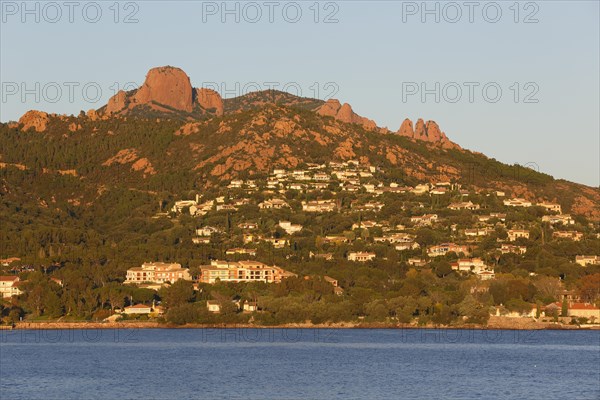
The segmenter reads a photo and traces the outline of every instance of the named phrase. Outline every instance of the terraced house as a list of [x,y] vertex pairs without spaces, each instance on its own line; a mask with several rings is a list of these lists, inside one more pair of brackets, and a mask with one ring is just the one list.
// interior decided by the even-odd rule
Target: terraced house
[[151,262],[153,263],[145,263],[141,266],[128,269],[126,277],[125,284],[153,283],[158,284],[172,283],[181,279],[191,281],[192,278],[187,268],[182,268],[181,264],[175,263]]
[[252,282],[279,283],[285,278],[295,276],[293,273],[286,271],[275,265],[269,266],[261,262],[248,260],[236,262],[213,260],[210,265],[200,266],[201,272],[199,282],[213,284],[218,280],[224,282]]

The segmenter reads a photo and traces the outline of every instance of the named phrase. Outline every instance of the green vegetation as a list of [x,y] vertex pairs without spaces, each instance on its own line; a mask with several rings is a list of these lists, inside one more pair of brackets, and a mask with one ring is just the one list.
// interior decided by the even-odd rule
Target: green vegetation
[[[343,133],[330,133],[327,128],[332,121],[309,111],[317,105],[310,101],[298,103],[284,96],[278,105],[257,109],[236,104],[229,106],[243,111],[202,122],[198,132],[187,135],[175,135],[182,121],[135,118],[92,121],[86,117],[52,118],[45,133],[25,132],[0,124],[1,161],[0,176],[0,258],[18,257],[22,260],[2,269],[2,275],[16,273],[24,282],[23,295],[1,303],[0,314],[5,322],[13,322],[22,317],[103,320],[118,308],[137,303],[166,305],[165,320],[178,324],[192,322],[277,324],[310,321],[314,323],[352,321],[433,324],[486,323],[492,306],[518,312],[529,312],[532,305],[561,301],[560,290],[572,289],[586,302],[599,302],[600,266],[581,267],[572,262],[577,254],[598,254],[597,228],[581,215],[569,229],[584,233],[582,241],[552,239],[555,228],[539,222],[546,211],[538,207],[507,209],[493,193],[493,188],[524,185],[538,197],[558,200],[567,211],[579,196],[587,196],[581,187],[561,181],[568,189],[557,191],[554,178],[520,166],[508,166],[474,153],[436,148],[397,136],[366,131],[359,126],[345,125]],[[481,211],[452,211],[446,206],[463,198],[455,189],[442,196],[384,193],[375,200],[385,205],[380,211],[355,211],[352,205],[375,201],[362,187],[355,192],[341,191],[339,178],[333,177],[325,190],[289,190],[282,195],[266,193],[265,180],[272,169],[291,166],[284,163],[294,157],[296,169],[342,159],[334,154],[347,137],[355,138],[353,159],[366,159],[377,169],[368,181],[413,186],[424,181],[438,181],[440,165],[460,172],[454,180],[469,191],[469,200],[482,206]],[[226,249],[243,246],[242,222],[257,223],[256,235],[289,238],[289,245],[277,250],[265,242],[253,243],[259,261],[280,266],[299,275],[280,284],[242,283],[200,284],[195,292],[190,282],[179,282],[157,292],[122,284],[127,269],[148,261],[179,262],[197,277],[198,267],[216,259],[246,259],[225,254]],[[494,217],[487,222],[494,230],[486,237],[477,239],[472,256],[481,258],[495,269],[496,279],[484,284],[472,275],[454,272],[450,264],[462,256],[451,252],[421,267],[408,264],[411,257],[427,258],[427,246],[452,241],[466,241],[460,232],[477,224],[476,215],[506,212],[505,223]],[[212,210],[202,218],[169,212],[176,200],[195,198],[197,193],[205,202],[224,195],[227,201],[246,197],[250,201],[233,212]],[[391,245],[373,240],[399,225],[406,225],[421,248],[397,252]],[[499,241],[506,241],[507,230],[524,226],[531,232],[530,239],[518,239],[514,244],[528,247],[525,255],[498,252]],[[303,213],[301,202],[333,198],[341,209],[332,213]],[[274,134],[273,123],[283,119],[296,121],[308,134],[290,139],[289,134]],[[209,244],[199,245],[192,243],[196,228],[203,226],[218,227]],[[431,227],[412,227],[410,216],[436,213],[442,221]],[[284,198],[292,208],[277,210],[260,210],[257,204],[274,196]],[[349,251],[373,251],[377,259],[363,264],[346,261]],[[226,187],[231,179],[254,179],[259,187],[254,192]],[[407,150],[407,155],[400,165],[391,164],[385,150],[394,146]],[[303,225],[303,231],[290,236],[277,226],[280,219]],[[233,301],[257,301],[260,311],[249,314],[240,312]],[[205,301],[216,298],[223,306],[220,314],[208,313]],[[353,224],[365,221],[386,222],[373,228],[352,229]],[[338,296],[324,275],[337,279],[344,293]],[[325,241],[327,235],[343,235],[348,243],[335,244]],[[432,160],[432,166],[422,170],[424,178],[406,171],[420,171],[424,160]],[[311,253],[332,253],[333,261],[310,257]],[[147,160],[153,169],[132,168],[139,159]],[[119,162],[114,156],[127,149],[132,159]],[[265,125],[252,124],[259,114],[267,116]],[[72,132],[67,128],[72,121],[82,125],[82,129]],[[14,266],[32,266],[28,269],[10,271]],[[51,276],[62,280],[63,287],[50,280]],[[312,140],[317,133],[323,141]]]

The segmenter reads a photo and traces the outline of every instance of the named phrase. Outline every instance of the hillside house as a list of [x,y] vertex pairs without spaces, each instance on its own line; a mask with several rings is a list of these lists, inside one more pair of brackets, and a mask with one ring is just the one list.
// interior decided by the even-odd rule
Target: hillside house
[[467,237],[475,237],[486,236],[493,232],[494,231],[488,228],[474,228],[472,229],[465,229],[464,232]]
[[500,252],[503,254],[513,253],[516,254],[521,254],[519,255],[525,254],[527,250],[527,246],[519,246],[507,244],[502,244],[500,248]]
[[583,238],[583,234],[582,232],[574,231],[556,231],[554,232],[553,233],[553,238],[562,239],[569,239],[575,241],[579,241]]
[[293,224],[289,221],[279,221],[279,222],[278,226],[284,230],[285,230],[287,234],[291,235],[295,233],[300,232],[303,228],[303,226],[298,224]]
[[227,250],[226,249],[226,254],[229,255],[241,255],[252,256],[256,256],[257,250],[257,249],[237,248],[231,248]]
[[172,283],[180,279],[189,281],[193,280],[187,268],[182,268],[181,264],[175,263],[151,262],[153,263],[145,263],[140,267],[134,267],[127,270],[125,284],[154,283],[159,284]]
[[284,248],[284,247],[289,245],[289,240],[288,240],[284,238],[264,238],[263,240],[271,244],[274,248],[279,249]]
[[514,198],[512,199],[505,199],[503,202],[504,205],[510,207],[531,207],[532,203],[531,202],[521,198]]
[[374,240],[376,242],[385,242],[393,244],[398,243],[409,243],[414,242],[415,236],[413,235],[408,234],[404,233],[395,233],[382,237],[375,237]]
[[378,222],[374,221],[362,221],[359,223],[354,223],[352,226],[352,230],[359,229],[359,228],[366,229],[370,229],[376,227],[381,226]]
[[328,276],[324,276],[324,280],[329,283],[333,285],[331,286],[338,287],[338,280]]
[[449,252],[454,252],[458,254],[463,253],[466,255],[470,253],[467,245],[458,245],[454,243],[443,243],[441,244],[428,247],[428,255],[431,257],[443,256]]
[[219,301],[215,300],[207,300],[207,310],[212,313],[220,313],[221,309],[221,305]]
[[371,261],[376,258],[376,254],[371,252],[349,252],[347,256],[348,261],[361,262],[366,262]]
[[410,191],[414,194],[420,195],[418,194],[424,194],[429,192],[430,188],[428,184],[418,184]]
[[306,212],[330,212],[335,211],[337,207],[335,200],[319,200],[317,201],[311,201],[307,202],[303,201],[302,204],[302,210]]
[[593,265],[600,265],[600,256],[594,255],[579,255],[575,257],[575,263],[576,263],[582,266]]
[[281,282],[284,278],[291,277],[296,275],[277,266],[269,266],[261,262],[248,260],[236,262],[213,260],[210,265],[199,266],[201,272],[199,281],[203,283],[214,284],[218,280],[225,282],[232,282],[236,283],[243,282],[253,282],[276,283]]
[[22,294],[22,292],[19,288],[20,282],[20,278],[17,276],[0,276],[0,293],[3,298],[8,298]]
[[395,245],[395,249],[398,251],[413,250],[420,248],[420,247],[419,243],[415,242],[402,242],[404,243],[399,243]]
[[131,315],[131,314],[135,314],[139,315],[144,314],[148,314],[152,313],[152,307],[144,304],[137,304],[135,305],[129,306],[124,308],[123,313]]
[[276,209],[289,208],[289,205],[284,200],[278,199],[269,199],[271,200],[266,200],[263,202],[259,203],[259,208],[262,209]]
[[427,265],[427,262],[421,258],[416,257],[412,257],[407,260],[407,263],[412,266],[417,267],[423,267]]
[[412,216],[410,220],[413,224],[421,226],[426,225],[431,225],[438,220],[438,215],[436,214],[424,214],[426,215],[418,216]]
[[462,202],[452,203],[448,206],[449,209],[454,210],[477,210],[481,207],[480,206],[479,204],[475,204],[470,201],[466,202]]
[[548,210],[560,214],[562,213],[561,206],[560,204],[545,202],[541,202],[543,203],[538,203],[537,205],[547,209]]
[[569,215],[567,214],[563,214],[565,215],[547,215],[542,217],[542,222],[547,222],[553,225],[555,224],[559,224],[570,225],[575,223],[574,219]]
[[245,230],[253,230],[258,228],[258,224],[250,222],[246,222],[238,224],[238,227]]
[[456,261],[458,262],[451,263],[452,270],[462,272],[472,272],[477,273],[481,271],[490,269],[485,264],[481,258],[463,258]]
[[204,227],[198,228],[196,230],[196,234],[197,236],[208,237],[214,234],[219,233],[220,233],[220,229],[214,227],[208,226]]
[[254,312],[258,310],[258,303],[255,301],[250,301],[246,300],[243,304],[242,309],[243,312],[248,313]]
[[509,241],[515,241],[519,238],[524,238],[529,239],[530,235],[529,231],[525,230],[517,229],[512,229],[507,231]]

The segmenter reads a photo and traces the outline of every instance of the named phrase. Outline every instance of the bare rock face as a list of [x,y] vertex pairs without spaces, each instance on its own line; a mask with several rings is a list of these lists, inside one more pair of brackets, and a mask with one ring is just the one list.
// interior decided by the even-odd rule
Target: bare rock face
[[149,71],[146,77],[144,84],[140,87],[132,98],[132,102],[138,104],[146,104],[154,102],[182,111],[191,112],[193,107],[193,90],[188,75],[182,70],[175,67],[166,66],[154,68]]
[[460,147],[448,139],[444,132],[443,133],[435,121],[430,120],[425,123],[423,119],[419,118],[417,121],[413,131],[412,122],[410,119],[405,119],[397,132],[398,135],[405,136],[414,139],[428,142],[440,145],[444,148],[458,148]]
[[45,132],[46,128],[49,121],[49,115],[45,112],[35,110],[31,110],[22,115],[19,120],[19,124],[22,125],[21,131],[26,131],[32,128],[37,132]]
[[199,105],[205,109],[215,109],[216,116],[222,116],[224,111],[223,101],[219,93],[213,90],[204,88],[195,88],[195,100]]
[[419,140],[427,140],[426,130],[425,129],[425,124],[423,120],[424,119],[419,118],[415,124],[414,137],[415,138]]
[[363,117],[355,113],[352,108],[348,103],[341,104],[338,99],[330,99],[318,108],[317,113],[324,116],[330,116],[342,122],[362,125],[365,129],[375,129],[377,126],[375,122],[369,119]]
[[436,142],[444,140],[442,139],[447,139],[443,133],[441,131],[437,123],[433,121],[429,120],[426,124],[425,127],[426,133],[429,141]]
[[317,111],[318,115],[329,116],[336,118],[337,114],[341,107],[339,100],[335,99],[328,99]]
[[398,134],[404,136],[408,137],[413,138],[415,133],[414,134],[413,124],[411,120],[407,118],[406,118],[401,125]]
[[126,108],[127,100],[127,94],[123,90],[119,90],[114,96],[112,96],[109,100],[106,107],[106,113],[109,115],[119,112]]
[[199,105],[203,110],[203,114],[209,113],[219,116],[223,115],[224,111],[223,101],[219,93],[213,90],[202,88],[195,89],[191,85],[190,80],[186,73],[179,68],[169,66],[152,68],[147,74],[144,84],[139,88],[130,92],[120,91],[110,98],[103,112],[98,113],[98,118],[129,114],[128,113],[141,105],[156,111],[169,113],[175,111],[191,113],[198,112]]
[[344,103],[340,109],[339,108],[338,112],[336,116],[336,119],[346,123],[354,123],[356,122],[355,115],[351,107],[348,103]]
[[98,113],[95,109],[91,109],[87,111],[86,115],[90,120],[95,121],[99,119],[99,117]]

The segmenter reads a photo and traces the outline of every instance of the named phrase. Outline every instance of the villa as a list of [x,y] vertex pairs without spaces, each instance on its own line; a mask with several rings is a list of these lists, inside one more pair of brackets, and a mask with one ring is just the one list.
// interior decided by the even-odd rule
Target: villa
[[349,252],[347,256],[348,261],[361,262],[366,262],[371,261],[376,258],[376,254],[375,253],[367,252]]
[[285,278],[291,277],[296,275],[277,266],[269,266],[261,262],[248,260],[235,262],[213,260],[210,265],[200,266],[201,272],[199,282],[213,284],[219,280],[225,282],[252,282],[279,283]]
[[172,263],[155,262],[151,263],[145,263],[140,267],[134,267],[127,270],[126,280],[123,282],[126,284],[153,283],[160,284],[171,283],[181,279],[184,280],[191,281],[192,278],[187,268],[182,268],[181,264],[177,263]]

